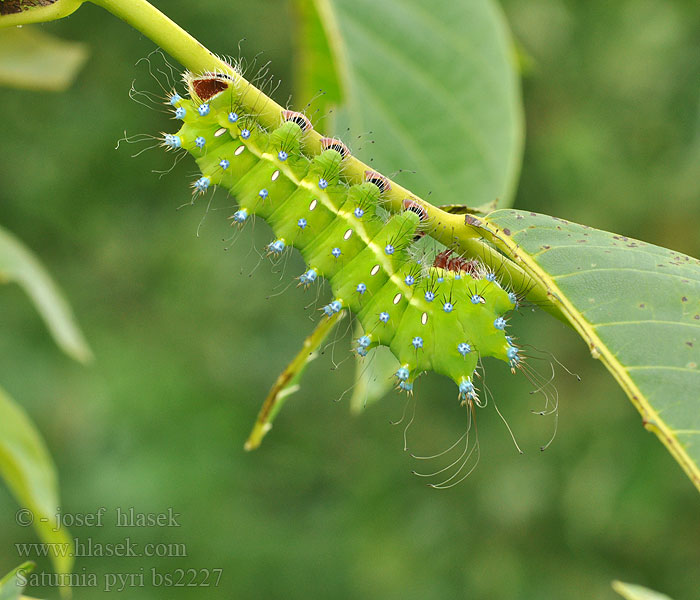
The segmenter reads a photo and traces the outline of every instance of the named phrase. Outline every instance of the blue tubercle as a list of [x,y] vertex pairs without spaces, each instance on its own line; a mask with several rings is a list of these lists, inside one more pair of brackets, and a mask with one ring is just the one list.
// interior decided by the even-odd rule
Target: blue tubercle
[[387,312],[382,312],[379,314],[379,318],[381,322],[386,323],[389,321],[390,317],[389,313]]
[[164,137],[164,144],[171,148],[181,148],[181,140],[178,136],[170,134],[166,134]]
[[233,112],[231,112],[228,114],[228,118],[229,122],[233,123],[237,121],[239,117],[238,117],[237,113]]
[[502,317],[498,317],[494,322],[494,326],[495,328],[500,330],[504,330],[506,326],[506,320]]
[[511,345],[507,350],[507,357],[513,366],[520,361],[519,353],[519,349]]
[[432,302],[435,298],[435,293],[429,290],[427,291],[426,291],[424,296],[426,301],[428,302]]
[[320,178],[318,182],[318,187],[323,190],[327,188],[328,186],[328,182],[326,179],[322,178]]
[[476,392],[474,386],[469,378],[465,378],[463,377],[458,386],[459,390],[459,394],[460,398],[476,399]]
[[423,340],[424,339],[419,336],[417,336],[412,339],[412,344],[414,348],[419,349],[423,348],[423,344],[424,344]]
[[395,375],[400,381],[404,382],[408,380],[410,373],[408,368],[404,366],[401,366],[397,371]]
[[395,251],[395,249],[393,245],[389,244],[387,244],[384,249],[386,254],[388,255],[392,255]]
[[304,218],[300,218],[299,220],[298,218],[297,224],[299,228],[304,229],[307,225],[307,220]]
[[174,93],[170,98],[170,104],[173,105],[174,105],[182,99],[180,95],[176,93]]
[[323,308],[324,313],[328,316],[332,316],[334,314],[339,312],[342,308],[342,302],[339,300],[334,300]]
[[413,383],[403,381],[399,381],[399,388],[405,391],[410,392],[413,390]]
[[508,292],[508,297],[512,304],[514,304],[516,308],[518,307],[519,303],[517,294],[514,293],[516,292]]
[[219,166],[224,170],[228,169],[230,165],[230,161],[227,160],[227,159],[223,159],[219,162]]
[[264,188],[259,191],[258,196],[264,200],[265,199],[269,196],[269,191],[265,188]]
[[472,303],[475,304],[485,303],[485,299],[481,296],[477,294],[475,294],[470,297]]
[[202,193],[206,191],[210,184],[210,177],[202,176],[194,183],[194,187],[196,191]]
[[494,282],[496,281],[496,274],[492,272],[488,272],[484,277],[487,281]]
[[446,302],[443,304],[443,308],[444,312],[449,313],[453,311],[454,307],[454,305],[450,302]]
[[368,335],[364,335],[357,340],[359,346],[365,348],[369,347],[371,343],[371,339]]
[[267,246],[270,253],[281,254],[284,250],[286,246],[284,241],[281,239],[276,239]]
[[358,207],[357,206],[354,210],[354,214],[358,219],[363,217],[362,216],[364,215],[364,211],[362,208]]
[[204,116],[208,115],[210,111],[210,107],[208,103],[202,103],[197,109],[198,112],[200,116]]
[[247,210],[245,209],[241,209],[237,211],[236,211],[232,217],[233,221],[237,223],[241,224],[245,222],[248,216]]
[[241,131],[240,137],[245,140],[249,139],[251,135],[251,134],[250,130],[246,128]]
[[360,284],[357,284],[356,290],[359,294],[363,294],[366,292],[367,288],[366,284],[362,283],[358,283]]
[[404,280],[406,284],[406,285],[411,286],[415,283],[415,278],[411,275],[407,275]]
[[278,152],[278,159],[283,162],[287,160],[288,156],[288,153],[282,150]]
[[314,269],[309,269],[303,273],[299,278],[301,284],[307,286],[315,282],[317,278],[318,274]]
[[206,139],[201,136],[199,136],[195,138],[195,144],[199,149],[203,148],[206,143]]
[[342,252],[341,252],[340,248],[336,247],[332,249],[331,253],[336,259],[340,256]]
[[356,351],[359,356],[363,357],[367,356],[368,351],[367,350],[366,348],[360,346],[356,348]]
[[466,356],[467,354],[471,352],[471,348],[470,344],[469,344],[465,342],[458,344],[458,348],[457,346],[458,351],[462,356]]
[[186,109],[183,107],[177,107],[174,114],[176,118],[180,119],[184,119],[184,118],[186,114]]
[[444,277],[438,277],[437,280],[438,283],[443,283],[444,281]]

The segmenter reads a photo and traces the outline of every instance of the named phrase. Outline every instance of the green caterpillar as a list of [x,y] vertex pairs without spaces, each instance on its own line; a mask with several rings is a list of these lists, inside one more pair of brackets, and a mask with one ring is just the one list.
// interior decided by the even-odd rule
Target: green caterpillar
[[329,281],[335,299],[321,309],[329,318],[348,308],[358,319],[365,333],[354,342],[354,351],[361,357],[376,345],[388,346],[401,364],[395,374],[398,387],[411,393],[416,376],[430,370],[450,377],[457,385],[459,399],[470,404],[478,399],[474,375],[481,357],[492,356],[508,363],[513,371],[520,363],[519,349],[505,332],[508,313],[518,306],[518,295],[502,288],[495,274],[477,261],[450,256],[449,250],[440,254],[429,267],[412,258],[410,250],[427,217],[420,204],[409,197],[403,201],[404,211],[385,220],[380,215],[383,194],[391,187],[388,179],[372,171],[365,171],[364,183],[348,186],[343,177],[343,164],[350,150],[337,139],[321,138],[323,150],[313,157],[300,152],[302,137],[313,127],[301,112],[283,111],[280,125],[270,133],[258,125],[254,114],[245,114],[238,103],[235,82],[229,75],[213,73],[200,76],[185,74],[190,99],[175,94],[168,100],[183,125],[176,134],[164,134],[163,145],[170,150],[184,149],[194,156],[202,174],[192,185],[197,195],[216,185],[229,190],[241,205],[230,219],[240,227],[254,215],[267,221],[276,236],[265,248],[270,256],[278,256],[291,247],[298,248],[308,267],[298,278],[301,285],[311,287],[321,276]]

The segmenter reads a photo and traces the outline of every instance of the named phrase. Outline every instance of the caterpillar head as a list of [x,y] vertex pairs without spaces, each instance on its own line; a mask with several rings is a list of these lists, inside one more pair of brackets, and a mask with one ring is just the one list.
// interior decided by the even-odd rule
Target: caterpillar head
[[482,268],[478,261],[474,259],[468,259],[458,255],[454,255],[452,249],[446,249],[438,254],[435,258],[433,264],[434,267],[455,273],[460,273],[464,272],[470,275],[475,279],[481,279],[480,275]]

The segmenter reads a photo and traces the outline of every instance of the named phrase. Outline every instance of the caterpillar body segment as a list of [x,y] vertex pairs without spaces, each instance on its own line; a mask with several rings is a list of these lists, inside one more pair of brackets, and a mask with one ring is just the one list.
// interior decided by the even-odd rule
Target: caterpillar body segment
[[484,270],[477,260],[451,257],[448,251],[437,256],[433,265],[422,265],[411,256],[411,246],[420,235],[426,210],[409,198],[403,202],[404,211],[384,220],[377,211],[391,182],[379,173],[367,170],[364,183],[348,186],[343,179],[343,162],[350,152],[338,139],[322,138],[322,150],[313,157],[301,152],[301,140],[312,125],[303,114],[283,110],[280,125],[271,133],[259,127],[253,115],[243,114],[236,102],[234,81],[211,73],[201,77],[186,76],[191,98],[172,97],[171,104],[182,125],[177,133],[164,135],[164,146],[174,149],[183,148],[194,156],[202,174],[192,185],[198,194],[213,186],[225,187],[238,201],[239,208],[232,217],[234,224],[243,225],[253,214],[268,221],[275,235],[266,248],[269,255],[280,255],[290,247],[298,248],[307,266],[299,278],[300,284],[310,288],[322,276],[329,281],[334,299],[321,309],[329,317],[347,308],[358,317],[365,335],[354,341],[354,350],[362,357],[375,345],[388,346],[401,364],[395,375],[398,387],[411,392],[415,378],[424,371],[434,371],[450,377],[457,384],[459,398],[467,402],[477,398],[473,378],[480,359],[490,355],[517,367],[520,359],[517,348],[506,335],[507,314],[517,306],[517,297],[503,289],[494,274]]

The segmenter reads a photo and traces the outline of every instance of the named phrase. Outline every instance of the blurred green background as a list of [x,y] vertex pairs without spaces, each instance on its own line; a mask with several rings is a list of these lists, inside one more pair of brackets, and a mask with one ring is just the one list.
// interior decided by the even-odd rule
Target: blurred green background
[[[67,293],[98,360],[86,369],[59,353],[31,305],[15,286],[0,287],[0,382],[34,418],[58,464],[64,512],[94,512],[100,507],[181,513],[181,528],[116,528],[111,511],[102,528],[72,528],[73,535],[96,542],[172,542],[186,544],[187,558],[81,558],[76,573],[145,573],[145,586],[128,588],[130,598],[218,597],[237,598],[403,598],[554,599],[615,598],[608,584],[614,577],[659,589],[678,600],[700,598],[700,513],[696,491],[657,439],[642,429],[639,414],[571,330],[541,314],[527,314],[516,323],[519,337],[549,351],[582,376],[582,384],[560,371],[556,381],[561,398],[558,438],[541,454],[554,423],[529,413],[539,405],[522,380],[496,364],[488,365],[489,384],[526,454],[518,455],[493,408],[478,411],[481,465],[462,485],[448,491],[431,490],[409,472],[418,466],[403,450],[403,426],[388,425],[402,414],[404,399],[395,394],[356,418],[349,416],[347,397],[335,402],[352,383],[352,361],[335,370],[328,355],[317,360],[258,452],[245,454],[242,445],[270,385],[313,327],[303,307],[309,301],[296,287],[266,300],[281,282],[266,262],[249,278],[255,259],[248,249],[268,238],[264,225],[247,231],[225,252],[227,201],[221,195],[207,214],[204,203],[175,210],[190,199],[187,183],[196,169],[187,159],[162,179],[151,170],[169,168],[173,159],[156,150],[131,158],[140,147],[114,146],[122,134],[171,130],[169,118],[130,101],[127,92],[134,77],[142,90],[155,87],[135,61],[152,51],[152,44],[102,11],[89,5],[67,20],[43,28],[68,39],[88,41],[93,53],[76,84],[64,95],[1,90],[0,222],[35,250]],[[504,7],[523,56],[527,139],[517,205],[639,238],[700,256],[700,7],[694,1],[504,0]],[[284,0],[260,2],[155,2],[214,51],[241,55],[249,59],[262,51],[283,83],[274,97],[284,103],[293,87],[290,12]],[[422,454],[440,451],[460,435],[465,422],[450,383],[431,375],[419,381],[417,417],[409,432],[410,449]],[[15,501],[0,487],[0,573],[19,564],[13,543],[35,540],[33,531],[14,525]],[[178,568],[222,568],[219,588],[150,586],[150,569],[172,573]],[[92,598],[101,590],[77,588],[75,598]],[[56,597],[56,589],[30,589],[30,595]],[[302,268],[297,255],[287,264],[287,276]],[[335,358],[345,357],[348,336],[337,344]]]

